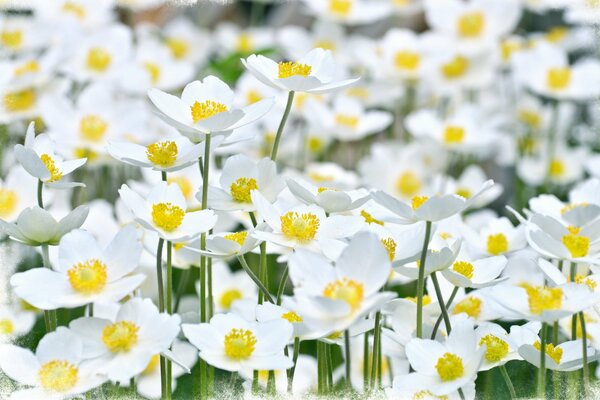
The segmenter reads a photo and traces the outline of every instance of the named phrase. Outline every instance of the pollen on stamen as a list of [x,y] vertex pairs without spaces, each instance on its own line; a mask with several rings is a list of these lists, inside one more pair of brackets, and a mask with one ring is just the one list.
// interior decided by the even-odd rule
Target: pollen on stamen
[[79,126],[80,133],[83,138],[93,142],[98,142],[102,140],[108,128],[108,124],[103,118],[98,115],[93,114],[89,114],[81,118]]
[[364,297],[363,284],[347,278],[343,278],[328,284],[323,291],[323,295],[331,299],[344,301],[354,310],[358,309],[362,303]]
[[11,92],[6,93],[4,97],[4,105],[7,111],[12,112],[21,112],[29,110],[36,104],[37,98],[36,91],[32,88]]
[[568,88],[571,82],[571,69],[568,67],[558,67],[554,68],[551,68],[547,71],[546,80],[547,87],[553,90],[559,91]]
[[55,392],[65,392],[74,387],[78,380],[78,368],[73,364],[65,360],[52,360],[42,365],[38,371],[39,382],[44,389]]
[[239,329],[233,328],[224,338],[224,342],[225,354],[229,357],[238,360],[246,359],[250,357],[254,351],[257,341],[256,337],[252,331],[244,329]]
[[197,101],[190,107],[191,111],[193,122],[196,123],[201,120],[209,118],[213,116],[227,111],[228,107],[224,104],[216,101],[206,100],[202,102]]
[[303,321],[303,320],[297,313],[293,311],[289,311],[281,315],[281,319],[282,318],[292,323],[304,322]]
[[134,323],[130,321],[119,321],[114,323],[107,325],[103,330],[101,339],[107,348],[112,352],[128,352],[137,344],[139,327]]
[[73,289],[78,292],[86,294],[91,294],[100,292],[105,286],[107,282],[107,268],[104,263],[97,259],[92,259],[85,262],[81,262],[76,264],[67,271],[69,281]]
[[446,144],[459,144],[463,142],[465,137],[465,130],[462,126],[450,125],[445,127],[443,134],[443,139]]
[[308,213],[288,212],[280,217],[282,233],[289,239],[296,240],[300,242],[308,242],[314,239],[320,226],[320,220],[314,213]]
[[232,307],[231,306],[234,301],[239,300],[243,298],[243,294],[239,289],[233,288],[223,292],[219,298],[219,303],[222,307],[224,309],[228,310]]
[[419,208],[429,199],[427,196],[414,196],[411,200],[411,205],[412,209],[416,211]]
[[353,5],[353,0],[329,0],[329,9],[331,13],[341,16],[347,16],[351,12]]
[[343,114],[337,114],[335,117],[335,121],[338,125],[352,129],[356,129],[358,126],[360,121],[359,117],[353,115]]
[[[560,364],[562,357],[563,353],[563,349],[559,347],[555,347],[553,343],[548,343],[545,347],[545,352],[556,364]],[[540,341],[535,341],[533,345],[538,351],[541,351],[541,345]]]
[[173,231],[179,227],[183,221],[186,212],[179,206],[168,203],[158,203],[153,205],[151,214],[154,224],[167,232]]
[[465,38],[475,38],[481,35],[484,29],[485,25],[485,15],[480,12],[471,12],[463,14],[458,20],[457,23],[457,28],[459,35]]
[[178,147],[175,141],[163,141],[151,144],[146,147],[146,155],[149,161],[158,166],[163,167],[169,167],[175,164],[178,154]]
[[533,286],[529,285],[525,287],[528,298],[528,304],[531,313],[535,315],[541,315],[544,311],[561,309],[562,304],[563,292],[561,288],[553,288],[538,286]]
[[86,62],[87,68],[95,72],[100,73],[105,72],[109,67],[112,61],[112,57],[110,53],[100,47],[94,47],[89,50],[87,55]]
[[477,318],[481,314],[482,306],[482,300],[473,296],[469,296],[464,299],[458,303],[456,305],[454,309],[453,314],[465,313],[469,316],[473,318]]
[[468,279],[472,279],[474,270],[474,267],[472,263],[465,261],[457,261],[453,264],[452,269],[453,271],[464,276]]
[[464,372],[464,367],[462,359],[458,356],[452,353],[446,352],[443,356],[439,358],[435,366],[436,369],[441,380],[445,382],[455,380],[463,376]]
[[486,345],[486,350],[485,357],[488,362],[497,362],[505,358],[509,351],[509,347],[507,342],[491,334],[483,336],[480,340],[479,345]]
[[256,179],[252,178],[241,177],[234,182],[230,185],[230,192],[232,197],[236,202],[245,203],[252,203],[251,192],[258,189],[258,185]]
[[360,214],[363,218],[367,224],[376,224],[382,226],[384,226],[384,222],[372,216],[371,214],[364,210],[361,210]]
[[399,70],[414,71],[420,67],[421,57],[419,53],[408,50],[403,50],[405,51],[400,51],[395,54],[394,59],[394,64]]
[[502,233],[498,233],[496,234],[492,234],[488,236],[487,241],[487,252],[493,255],[498,255],[508,251],[508,240],[506,236]]
[[247,231],[240,231],[242,232],[237,232],[224,235],[224,239],[232,241],[237,243],[241,246],[243,246],[247,237],[248,233]]
[[13,190],[4,188],[0,188],[0,218],[5,218],[9,216],[14,212],[15,212],[19,203],[19,196],[17,192]]
[[410,198],[417,194],[421,189],[423,185],[421,180],[417,174],[411,171],[405,171],[399,175],[395,183],[395,187],[399,194],[400,194],[404,197]]
[[393,238],[389,237],[387,238],[381,239],[381,243],[385,248],[388,254],[388,257],[390,261],[394,261],[396,250],[397,245]]
[[281,79],[288,78],[294,76],[303,76],[305,77],[310,75],[312,68],[310,65],[294,62],[280,62],[278,65],[278,78]]
[[469,60],[462,56],[457,56],[446,63],[442,65],[441,70],[443,75],[448,79],[456,79],[461,77],[465,75],[469,68],[470,64]]
[[54,182],[60,180],[62,177],[62,172],[56,167],[54,159],[49,155],[47,154],[43,154],[39,157],[48,170],[50,174],[50,179],[49,177],[48,182]]

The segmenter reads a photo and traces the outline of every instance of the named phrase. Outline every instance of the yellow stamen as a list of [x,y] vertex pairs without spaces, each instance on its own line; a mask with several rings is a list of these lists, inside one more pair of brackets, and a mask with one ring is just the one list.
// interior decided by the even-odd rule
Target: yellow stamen
[[4,99],[4,105],[7,111],[12,112],[21,112],[29,110],[34,106],[37,100],[37,96],[35,91],[32,87],[14,92],[9,92],[5,94]]
[[75,291],[85,294],[91,294],[100,292],[105,287],[107,280],[107,268],[104,263],[97,259],[91,259],[85,262],[81,262],[76,264],[67,271],[70,284]]
[[[423,305],[425,306],[431,304],[432,300],[430,296],[428,295],[424,295],[423,298]],[[410,297],[405,297],[405,299],[417,304],[417,297],[413,297],[409,296]]]
[[568,88],[571,82],[571,69],[568,67],[558,67],[554,68],[551,68],[547,71],[546,80],[547,87],[553,90],[559,91]]
[[307,139],[307,146],[308,150],[312,153],[318,153],[322,151],[324,147],[325,143],[324,142],[320,137],[316,136],[309,136]]
[[487,252],[493,255],[498,255],[503,253],[508,250],[508,240],[506,236],[502,233],[498,233],[496,234],[492,234],[488,236],[487,241]]
[[196,123],[201,120],[209,118],[217,114],[228,111],[228,108],[224,104],[210,100],[207,100],[201,103],[197,101],[191,106],[191,111],[193,122]]
[[167,182],[170,184],[177,184],[181,190],[183,195],[186,200],[190,200],[195,190],[193,185],[190,180],[184,176],[181,175],[177,176],[173,176],[168,178]]
[[289,311],[281,315],[281,318],[285,319],[290,322],[293,323],[303,322],[303,320],[297,313],[293,311]]
[[381,239],[381,242],[385,248],[388,254],[389,259],[390,261],[394,261],[397,244],[396,243],[391,237],[387,237],[389,238]]
[[19,197],[17,192],[10,189],[0,188],[0,218],[6,218],[13,214],[16,210],[19,203]]
[[[556,364],[560,364],[562,358],[563,352],[562,348],[558,347],[555,347],[553,343],[549,343],[545,345],[545,352]],[[541,345],[540,341],[536,341],[533,345],[538,351],[541,351]]]
[[343,17],[349,15],[353,6],[353,0],[329,0],[329,9],[332,14],[335,14]]
[[165,168],[174,165],[177,159],[178,153],[178,147],[175,141],[162,141],[151,144],[146,147],[146,155],[149,161],[158,166]]
[[248,104],[252,104],[262,100],[263,96],[262,97],[261,93],[256,90],[249,90],[246,95],[247,103]]
[[81,118],[80,123],[80,133],[83,138],[93,142],[98,142],[102,140],[106,132],[108,127],[108,123],[101,117],[97,115],[91,114],[85,116]]
[[225,353],[228,357],[239,360],[249,358],[255,350],[255,346],[257,341],[255,335],[250,330],[233,328],[225,337],[224,340]]
[[508,343],[505,341],[491,334],[489,334],[482,337],[478,345],[486,345],[486,350],[485,357],[488,362],[497,362],[503,359],[507,356],[509,349]]
[[179,60],[185,58],[189,52],[189,45],[187,41],[183,39],[171,38],[166,38],[166,44],[174,58]]
[[20,48],[23,44],[24,37],[22,30],[3,30],[0,35],[0,42],[6,47],[12,50],[16,50]]
[[248,233],[247,231],[242,231],[240,232],[232,233],[224,235],[224,239],[236,242],[237,243],[241,246],[243,246],[247,237]]
[[335,51],[336,50],[336,46],[334,42],[329,40],[322,39],[320,40],[316,40],[313,44],[313,48],[321,48],[325,50]]
[[595,290],[597,286],[597,282],[593,279],[584,275],[578,274],[575,277],[575,283],[580,284],[584,284],[590,288],[591,290]]
[[112,352],[128,352],[137,344],[139,327],[134,323],[130,321],[119,321],[108,325],[103,329],[102,336],[102,340],[106,347]]
[[79,19],[82,20],[84,19],[86,15],[86,11],[84,7],[73,2],[69,1],[62,6],[62,11],[66,13],[70,13],[72,14]]
[[559,178],[565,175],[566,171],[566,167],[563,161],[559,159],[553,159],[550,163],[548,169],[550,176],[554,177],[555,178]]
[[452,269],[454,271],[464,276],[469,279],[472,279],[474,270],[474,266],[470,262],[464,261],[458,261],[453,264]]
[[588,253],[590,245],[590,238],[586,236],[579,235],[577,230],[575,233],[571,233],[563,236],[561,240],[563,244],[567,249],[570,253],[573,258],[585,257]]
[[419,68],[421,59],[420,54],[416,52],[406,50],[404,51],[400,51],[395,54],[394,59],[394,65],[399,69],[404,70],[413,71]]
[[170,232],[178,228],[183,221],[186,212],[179,206],[168,203],[158,203],[153,205],[151,214],[154,224],[165,231]]
[[475,38],[481,35],[485,26],[485,15],[480,12],[471,12],[463,14],[458,20],[457,23],[457,29],[460,36],[464,38]]
[[533,110],[521,109],[518,113],[518,119],[522,122],[536,129],[540,127],[541,123],[541,115],[537,111]]
[[454,193],[464,198],[465,199],[469,199],[472,195],[472,193],[470,189],[465,187],[459,187]]
[[257,181],[253,178],[248,178],[242,177],[233,182],[230,186],[230,192],[232,197],[236,202],[245,203],[252,203],[251,192],[258,189]]
[[416,211],[419,208],[429,199],[427,196],[414,196],[411,200],[411,205],[412,209]]
[[161,76],[161,69],[159,65],[155,63],[151,62],[144,62],[143,65],[146,70],[150,76],[152,85],[156,85],[158,83]]
[[15,67],[14,74],[16,76],[21,76],[26,74],[38,72],[40,71],[40,67],[37,61],[33,60],[31,60],[24,63],[20,66],[16,68]]
[[159,364],[160,358],[159,354],[154,354],[151,358],[143,372],[140,374],[144,375],[148,375],[152,374]]
[[569,33],[569,29],[567,27],[563,26],[558,26],[551,28],[545,35],[546,40],[553,43],[558,43],[564,39],[567,35]]
[[357,310],[360,306],[364,298],[363,285],[364,284],[345,278],[330,283],[324,288],[323,294],[325,297],[336,300],[344,300],[353,310]]
[[13,323],[12,320],[8,319],[4,318],[6,319],[0,319],[0,335],[9,335],[13,333],[15,328]]
[[441,380],[445,382],[455,380],[463,376],[464,372],[464,367],[462,359],[458,356],[452,353],[446,352],[443,356],[439,358],[435,366],[436,369]]
[[78,368],[70,362],[63,360],[53,360],[43,364],[38,371],[38,376],[41,386],[46,390],[56,392],[65,392],[74,387],[78,380]]
[[[583,203],[572,203],[568,204],[562,208],[561,209],[560,211],[561,215],[562,215],[570,211],[579,207],[585,207],[589,206],[589,203],[581,202]],[[570,232],[575,234],[579,231],[575,232],[571,231],[571,227],[568,228]]]
[[306,213],[300,214],[296,212],[288,212],[280,217],[282,233],[289,239],[296,240],[300,242],[308,242],[314,239],[320,226],[320,220],[314,213]]
[[384,222],[380,220],[375,218],[369,213],[364,210],[363,209],[360,213],[360,214],[364,219],[366,223],[371,224],[376,224],[382,226],[384,226]]
[[561,309],[563,293],[561,288],[552,288],[528,285],[525,289],[528,296],[528,302],[531,314],[540,315],[545,311],[550,310],[556,310]]
[[337,114],[335,117],[336,124],[340,125],[347,128],[356,129],[358,126],[360,120],[359,117],[353,116],[354,115],[341,114]]
[[468,59],[462,56],[457,56],[447,63],[442,65],[441,70],[444,76],[448,79],[456,79],[461,77],[465,75],[470,67],[470,63]]
[[94,47],[89,50],[87,55],[86,64],[89,69],[95,72],[100,73],[105,72],[109,67],[112,61],[112,57],[110,53],[100,47]]
[[395,186],[396,190],[404,197],[410,198],[417,194],[421,190],[422,186],[422,182],[418,175],[410,171],[405,171],[397,178]]
[[465,136],[465,132],[464,128],[459,126],[449,125],[444,130],[443,139],[446,144],[459,144],[463,142]]
[[239,290],[234,288],[224,291],[219,298],[219,303],[222,307],[223,309],[228,310],[231,308],[231,304],[235,301],[243,298],[243,293]]
[[49,155],[47,154],[42,154],[40,157],[41,160],[46,167],[50,173],[50,177],[47,182],[54,182],[60,180],[62,177],[62,172],[56,167],[54,159]]
[[294,76],[303,76],[305,77],[310,75],[312,68],[310,65],[294,62],[280,62],[278,65],[278,78],[281,79],[288,78]]
[[453,314],[465,313],[469,316],[473,318],[477,318],[481,313],[482,304],[482,300],[474,296],[470,296],[457,303],[454,309]]

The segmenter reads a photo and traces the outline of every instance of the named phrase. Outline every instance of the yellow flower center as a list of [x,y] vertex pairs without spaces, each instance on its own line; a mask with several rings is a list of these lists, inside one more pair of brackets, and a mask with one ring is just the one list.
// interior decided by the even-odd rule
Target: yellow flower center
[[98,142],[102,140],[106,132],[108,127],[108,123],[104,119],[97,115],[91,114],[92,115],[87,115],[81,118],[79,127],[81,136],[86,139],[93,142]]
[[394,59],[394,63],[397,68],[403,70],[413,71],[419,68],[421,59],[420,54],[416,52],[405,50],[407,51],[400,51],[395,54]]
[[330,40],[320,39],[321,40],[316,40],[313,44],[313,48],[321,48],[325,50],[335,51],[336,50],[336,46],[334,42]]
[[470,64],[469,60],[462,56],[457,56],[449,62],[442,65],[441,70],[444,76],[449,79],[454,79],[459,78],[466,74],[469,68]]
[[459,187],[454,193],[464,198],[465,199],[469,199],[472,195],[472,193],[470,189],[465,187]]
[[252,203],[251,192],[258,189],[257,181],[253,178],[249,178],[241,177],[234,182],[230,185],[230,189],[231,195],[236,202],[245,203]]
[[294,76],[303,76],[305,77],[310,75],[312,68],[310,65],[294,62],[279,62],[278,67],[278,78],[281,79],[288,78]]
[[397,191],[404,197],[408,197],[409,198],[417,194],[421,190],[422,186],[422,182],[418,175],[410,171],[403,172],[397,179],[395,186]]
[[446,144],[459,144],[463,142],[465,136],[465,132],[464,128],[459,126],[450,125],[444,128],[443,139]]
[[[549,343],[545,345],[545,352],[556,364],[560,364],[561,359],[562,359],[563,352],[562,348],[558,347],[555,347],[553,343]],[[541,351],[541,345],[540,341],[536,341],[533,345],[538,351]]]
[[508,241],[506,236],[502,233],[498,233],[496,234],[492,234],[488,236],[487,241],[487,252],[493,255],[498,255],[503,253],[508,250]]
[[233,328],[225,337],[224,340],[225,353],[228,357],[239,360],[249,358],[255,350],[255,346],[257,341],[255,335],[250,330]]
[[70,2],[70,1],[65,3],[62,7],[62,11],[66,13],[70,13],[74,15],[76,17],[81,20],[85,18],[86,12],[85,8],[84,7],[73,2]]
[[14,323],[9,319],[0,319],[0,335],[9,335],[13,333],[14,331]]
[[501,53],[503,61],[508,62],[511,58],[514,53],[519,50],[523,47],[522,44],[517,41],[509,39],[502,41],[500,51],[501,49]]
[[217,114],[228,111],[228,108],[224,104],[210,100],[207,100],[201,103],[197,101],[191,106],[191,111],[193,122],[196,123],[201,120],[209,118]]
[[172,56],[176,59],[180,60],[186,57],[189,51],[189,45],[187,41],[182,39],[173,38],[169,38],[166,40],[166,44],[170,51]]
[[13,190],[0,188],[0,218],[6,218],[15,212],[18,204],[19,198],[17,192]]
[[388,238],[382,239],[381,238],[381,242],[385,248],[388,254],[389,260],[392,261],[394,260],[397,245],[393,238],[389,237]]
[[429,199],[427,196],[414,196],[411,200],[411,205],[412,209],[416,211],[419,208]]
[[541,124],[541,116],[536,110],[521,109],[518,113],[518,119],[522,122],[534,128],[539,128]]
[[151,214],[154,224],[165,231],[170,232],[178,228],[181,224],[185,215],[185,211],[180,207],[171,203],[158,203],[153,205]]
[[280,217],[281,225],[281,230],[285,237],[296,240],[300,242],[308,242],[314,239],[320,226],[320,220],[314,213],[306,213],[300,214],[296,212],[288,212]]
[[243,298],[243,293],[239,290],[234,288],[225,291],[222,293],[219,299],[219,303],[222,307],[224,309],[229,310],[231,306],[231,304],[235,301]]
[[139,327],[134,323],[130,321],[119,321],[106,326],[103,330],[102,335],[102,340],[106,347],[112,352],[128,352],[137,344]]
[[364,298],[363,285],[364,284],[345,278],[330,283],[324,288],[323,294],[325,297],[336,300],[343,300],[350,306],[352,310],[357,310],[360,306]]
[[368,99],[370,93],[368,88],[364,87],[351,87],[346,90],[346,94],[350,97],[355,97],[361,99]]
[[38,371],[38,375],[41,386],[48,391],[61,392],[65,392],[74,387],[78,380],[78,368],[69,362],[64,360],[52,360],[42,365]]
[[37,61],[33,60],[31,60],[26,62],[19,66],[20,67],[15,68],[14,73],[15,76],[21,76],[26,74],[38,72],[40,71],[40,67]]
[[575,283],[580,284],[584,284],[590,288],[591,290],[595,290],[597,287],[597,282],[593,279],[584,275],[578,274],[575,277]]
[[[564,206],[560,211],[561,215],[562,215],[576,208],[581,207],[585,207],[589,206],[589,203],[583,202],[581,203],[571,203]],[[575,234],[579,232],[579,231],[575,232],[570,232]],[[571,231],[571,229],[572,227],[567,228]]]
[[331,13],[341,16],[347,16],[351,11],[353,4],[353,0],[329,0],[329,9]]
[[87,68],[95,72],[100,73],[105,72],[109,67],[111,63],[112,59],[111,54],[102,48],[98,47],[92,47],[88,52],[86,62]]
[[160,358],[159,354],[154,354],[151,358],[146,367],[142,372],[141,374],[144,375],[149,375],[153,373],[156,369],[159,363],[160,359]]
[[162,141],[151,144],[146,147],[146,155],[149,161],[158,166],[163,167],[169,167],[175,164],[178,154],[178,148],[176,142],[172,141]]
[[412,400],[449,400],[449,397],[446,395],[440,395],[442,396],[434,395],[431,391],[427,390],[422,390],[413,394]]
[[558,67],[554,68],[551,68],[547,71],[546,80],[547,87],[551,89],[558,91],[566,89],[570,85],[571,79],[571,69],[568,67]]
[[41,160],[46,167],[50,173],[51,177],[47,180],[50,182],[54,182],[60,180],[62,177],[62,172],[56,167],[54,159],[49,155],[47,154],[42,154],[40,157]]
[[194,193],[194,187],[190,180],[186,176],[177,176],[169,177],[167,181],[170,184],[177,184],[182,192],[183,195],[186,200],[190,199]]
[[451,233],[447,232],[440,232],[439,234],[440,238],[446,240],[454,237],[453,236]]
[[564,39],[566,37],[569,32],[568,28],[564,26],[558,26],[550,29],[545,35],[546,40],[551,42],[554,43],[558,43]]
[[485,357],[487,361],[492,362],[496,362],[501,360],[507,356],[509,349],[509,347],[507,342],[491,334],[482,337],[479,343],[481,345],[486,345],[486,350]]
[[316,136],[309,136],[307,139],[307,146],[309,151],[313,153],[317,153],[321,151],[324,147],[325,143],[324,142],[320,137]]
[[247,231],[240,231],[242,232],[237,232],[224,235],[224,239],[232,241],[238,243],[241,247],[244,244],[247,237],[248,233]]
[[579,235],[578,232],[572,232],[572,233],[565,235],[561,238],[562,243],[568,250],[573,258],[585,257],[588,253],[590,244],[590,238],[586,236]]
[[[423,306],[431,304],[431,297],[428,295],[424,295],[423,298]],[[410,297],[405,297],[405,299],[417,304],[417,297],[413,297],[409,296]]]
[[341,126],[353,129],[357,128],[360,120],[359,117],[353,116],[354,115],[342,114],[337,114],[335,117],[336,124],[341,125]]
[[529,285],[525,287],[526,292],[528,296],[528,302],[531,314],[540,315],[547,310],[556,310],[561,309],[563,293],[561,288],[553,288]]
[[327,175],[316,172],[310,172],[308,175],[313,181],[318,182],[324,182],[333,181],[335,177],[331,175]]
[[472,279],[474,270],[474,266],[470,262],[464,261],[458,261],[453,264],[452,269],[454,271],[464,276],[469,279]]
[[482,300],[474,296],[470,296],[457,303],[454,309],[453,314],[457,314],[464,313],[471,317],[476,318],[481,314]]
[[563,177],[566,171],[566,167],[564,163],[559,159],[553,159],[550,163],[548,169],[550,176],[557,178]]
[[19,49],[23,43],[23,32],[20,30],[3,30],[0,36],[0,42],[5,46],[13,50]]
[[263,97],[259,91],[255,90],[249,90],[246,95],[246,100],[247,104],[252,104],[262,100]]
[[251,35],[247,33],[242,33],[238,35],[237,40],[236,46],[238,51],[241,53],[247,53],[251,52],[254,48],[254,43],[253,39]]
[[19,112],[26,111],[30,109],[35,105],[37,98],[36,92],[33,88],[25,89],[13,92],[9,92],[5,94],[4,99],[4,105],[7,111],[12,112]]
[[157,84],[160,78],[161,74],[161,69],[159,65],[155,63],[151,62],[144,62],[143,65],[146,70],[150,76],[152,84]]
[[464,367],[462,359],[458,356],[452,353],[446,352],[443,356],[439,358],[435,366],[436,369],[442,381],[446,382],[455,380],[463,376],[464,372]]
[[366,223],[371,224],[373,223],[382,226],[384,226],[384,222],[375,218],[369,213],[364,210],[363,209],[360,213],[360,214],[364,219]]
[[293,311],[289,311],[281,315],[281,319],[282,318],[292,323],[304,322],[303,321],[303,320],[297,313]]
[[70,284],[75,291],[86,294],[91,294],[100,292],[105,287],[107,280],[107,266],[98,259],[92,259],[85,262],[77,263],[67,271]]
[[463,14],[458,20],[457,23],[457,29],[460,36],[464,38],[475,38],[481,35],[485,26],[485,15],[480,12],[471,12]]

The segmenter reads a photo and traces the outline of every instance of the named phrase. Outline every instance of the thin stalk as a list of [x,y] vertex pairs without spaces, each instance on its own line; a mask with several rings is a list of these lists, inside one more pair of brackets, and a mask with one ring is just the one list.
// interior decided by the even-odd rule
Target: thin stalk
[[44,208],[43,197],[43,182],[40,180],[38,180],[37,191],[37,199],[38,205],[40,208]]
[[284,269],[283,274],[280,281],[277,292],[277,305],[281,305],[282,297],[285,287],[287,283],[289,272],[288,265],[287,263]]
[[332,360],[331,345],[325,342],[324,346],[326,358],[326,368],[327,376],[326,374],[327,382],[327,390],[328,392],[332,390],[333,388],[333,365]]
[[285,110],[279,125],[276,135],[271,155],[271,160],[276,161],[278,149],[284,128],[290,113],[295,93],[293,90],[288,93],[288,97]]
[[510,398],[512,399],[516,399],[517,398],[515,390],[512,382],[505,366],[506,365],[501,365],[499,368],[502,375],[504,379],[505,383],[508,388],[510,394]]
[[[443,318],[443,315],[440,315],[436,321],[432,333],[430,340],[434,340],[437,333],[437,331],[441,322]],[[455,286],[452,292],[450,297],[446,303],[445,307],[447,311],[450,307],[457,293],[459,288]]]
[[551,122],[548,128],[547,148],[546,153],[548,158],[546,171],[545,182],[548,186],[550,179],[550,167],[553,160],[555,156],[556,150],[556,145],[557,127],[559,120],[559,109],[558,111],[559,103],[557,100],[553,100],[551,104],[552,108],[551,117]]
[[288,371],[288,393],[292,393],[293,387],[293,383],[295,372],[296,364],[299,356],[300,350],[300,341],[299,337],[295,337],[294,339],[293,358],[293,365]]
[[[164,287],[162,273],[162,253],[163,249],[164,239],[159,238],[157,249],[156,262],[156,270],[157,278],[158,294],[159,310],[161,313],[165,311],[165,306]],[[161,355],[160,358],[161,387],[161,398],[165,399],[167,391],[167,383],[166,362],[166,358]]]
[[265,288],[264,292],[263,291],[259,291],[258,298],[258,304],[262,304],[264,300],[264,293],[268,291],[266,279],[267,258],[266,253],[266,242],[260,243],[260,255],[258,273],[258,278],[261,283]]
[[208,295],[207,299],[208,311],[208,319],[209,321],[212,317],[214,312],[213,308],[214,302],[213,298],[212,269],[212,258],[208,258],[207,263],[207,287]]
[[[46,331],[48,333],[56,330],[57,326],[57,310],[44,310],[44,316]],[[41,245],[43,266],[46,268],[51,269],[51,265],[49,255],[49,249],[47,244]]]
[[420,259],[418,280],[417,285],[417,325],[416,330],[417,338],[422,338],[423,334],[422,330],[423,330],[422,322],[423,318],[423,302],[426,260],[428,246],[431,233],[432,222],[428,221],[426,223],[426,229],[424,241]]
[[545,392],[546,358],[546,323],[542,323],[540,335],[540,365],[538,379],[538,397],[545,398]]
[[276,395],[275,375],[275,371],[271,370],[268,371],[267,389],[267,393],[272,396]]
[[441,311],[444,321],[446,329],[446,334],[450,334],[451,330],[451,326],[449,316],[446,308],[441,290],[436,274],[436,272],[432,272],[431,277],[435,290],[438,302],[440,306]]
[[366,392],[368,388],[369,370],[369,331],[364,333],[363,354],[363,391]]
[[371,360],[372,362],[370,370],[370,383],[369,387],[371,390],[375,387],[375,383],[377,378],[377,367],[378,355],[380,343],[380,335],[381,313],[376,311],[375,318],[375,324],[373,332],[373,348],[371,354]]
[[179,280],[175,295],[175,302],[173,310],[175,313],[178,311],[181,298],[185,289],[186,284],[190,276],[191,272],[189,268],[184,270],[183,271]]
[[273,304],[275,304],[275,302],[269,293],[268,290],[257,276],[256,276],[247,263],[243,255],[239,255],[238,259],[242,267],[246,272],[251,279],[252,279],[259,289],[259,290],[267,300]]
[[322,349],[322,344],[318,339],[316,345],[317,357],[318,381],[317,390],[320,395],[324,393],[324,370],[323,365],[324,357]]
[[[172,306],[172,241],[167,241],[167,245],[166,286],[166,309],[167,313],[172,314],[173,311]],[[170,359],[165,359],[165,369],[166,375],[165,379],[166,387],[165,393],[168,400],[170,400],[172,395],[172,363]]]
[[345,362],[346,385],[346,389],[350,392],[352,390],[351,375],[351,361],[350,342],[350,338],[349,331],[347,328],[344,332],[344,340]]
[[584,394],[589,382],[589,369],[588,365],[587,344],[587,333],[584,312],[579,312],[579,319],[581,328],[582,340],[583,370],[582,379]]
[[[574,314],[571,319],[571,339],[576,341],[577,337],[577,316],[578,315]],[[570,278],[569,282],[575,282],[576,276],[576,263],[571,261],[570,266],[569,276]]]

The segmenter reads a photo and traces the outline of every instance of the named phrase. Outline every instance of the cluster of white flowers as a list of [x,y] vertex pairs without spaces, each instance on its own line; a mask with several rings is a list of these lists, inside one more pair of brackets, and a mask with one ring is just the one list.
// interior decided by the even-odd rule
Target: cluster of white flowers
[[[0,280],[0,388],[1,398],[36,399],[99,398],[105,389],[120,397],[136,393],[150,399],[217,397],[227,390],[240,396],[380,395],[395,399],[470,399],[493,390],[507,398],[531,395],[561,397],[561,375],[568,376],[570,389],[585,398],[600,351],[600,157],[598,98],[600,94],[600,61],[594,24],[600,23],[600,0],[345,0],[261,1],[182,8],[166,0],[0,0]],[[194,12],[207,10],[216,20],[225,9],[245,18],[252,7],[253,24],[246,28],[231,22],[195,23]],[[313,18],[310,26],[277,23],[297,12]],[[537,387],[528,383],[537,373]]]

